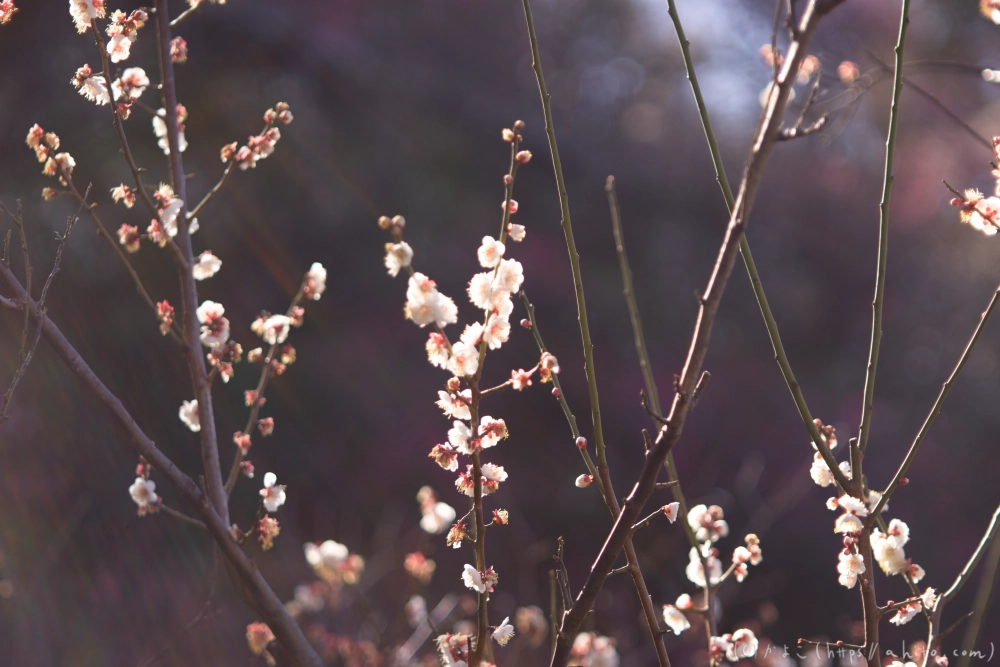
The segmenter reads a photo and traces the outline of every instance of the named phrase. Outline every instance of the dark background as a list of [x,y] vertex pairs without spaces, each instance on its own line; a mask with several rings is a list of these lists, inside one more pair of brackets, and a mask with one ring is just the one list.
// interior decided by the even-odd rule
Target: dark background
[[[259,477],[236,488],[233,520],[250,521],[262,472],[272,469],[289,488],[276,547],[255,559],[282,598],[313,575],[302,556],[302,542],[335,539],[369,559],[361,587],[391,631],[412,588],[400,567],[404,553],[421,549],[439,565],[427,599],[462,589],[458,573],[472,556],[420,531],[416,491],[428,483],[457,508],[463,504],[447,474],[425,457],[448,429],[433,401],[445,375],[425,363],[423,332],[401,318],[405,281],[386,277],[378,215],[404,214],[416,265],[458,302],[463,322],[475,313],[463,296],[481,236],[496,233],[508,152],[499,131],[521,117],[535,160],[520,172],[515,195],[529,236],[509,253],[522,262],[543,335],[562,363],[565,393],[592,442],[572,284],[520,2],[492,0],[343,0],[336,2],[237,0],[205,9],[181,27],[191,58],[178,68],[179,99],[187,108],[189,197],[199,199],[221,173],[218,148],[259,130],[263,110],[284,99],[296,114],[273,155],[252,171],[238,172],[202,216],[195,250],[212,249],[225,263],[217,277],[200,284],[201,297],[221,301],[245,350],[258,345],[248,326],[259,310],[283,311],[311,261],[329,269],[328,290],[291,336],[300,360],[269,387],[264,414],[276,420],[275,434],[251,450]],[[615,174],[653,365],[664,396],[684,359],[697,305],[727,219],[663,1],[537,0],[534,7],[584,271],[611,469],[619,494],[626,494],[642,463],[640,379],[602,184]],[[180,629],[203,607],[211,585],[212,547],[207,536],[164,515],[138,519],[127,493],[136,460],[123,435],[42,342],[0,434],[0,661],[14,665],[135,665],[170,644],[164,665],[248,664],[243,628],[254,619],[221,576],[212,614],[186,633]],[[744,270],[737,266],[719,314],[706,367],[714,375],[675,452],[689,501],[723,505],[733,536],[720,543],[724,561],[749,530],[761,535],[765,559],[744,584],[724,587],[722,632],[750,626],[780,645],[804,636],[851,640],[861,611],[858,594],[836,585],[834,519],[807,473],[812,450],[776,364]],[[816,416],[836,426],[842,443],[857,432],[868,347],[889,87],[883,78],[818,136],[781,145],[770,162],[748,235],[793,367]],[[888,482],[1000,279],[997,242],[960,225],[941,181],[991,192],[990,152],[927,101],[904,89],[892,203],[883,345],[866,473],[878,489]],[[22,139],[33,122],[58,133],[77,161],[77,185],[92,182],[107,226],[148,225],[144,211],[112,205],[107,189],[129,178],[106,110],[85,101],[67,84],[76,67],[99,60],[89,36],[76,36],[64,2],[21,1],[21,11],[0,35],[0,199],[23,198],[37,276],[46,271],[71,201],[41,202],[42,174]],[[488,560],[501,574],[490,617],[497,621],[520,605],[548,606],[548,573],[557,535],[565,535],[571,583],[578,588],[611,523],[597,492],[572,486],[583,469],[558,406],[538,384],[522,394],[500,394],[486,412],[506,419],[512,437],[489,454],[512,477],[487,504],[511,511],[511,528],[490,532]],[[198,471],[198,440],[176,419],[177,406],[192,395],[181,358],[155,326],[116,258],[82,218],[50,295],[50,314],[155,441],[192,476]],[[1000,335],[988,328],[888,512],[912,527],[907,553],[929,571],[923,584],[945,589],[977,543],[997,502]],[[680,0],[681,12],[734,188],[770,73],[756,52],[770,38],[773,3],[762,0]],[[933,59],[999,68],[997,28],[977,14],[977,2],[913,1],[906,60]],[[845,90],[832,71],[845,58],[867,70],[893,57],[899,4],[850,0],[824,21],[810,51],[826,63],[825,100]],[[911,75],[982,135],[998,134],[998,90],[973,71],[915,66]],[[615,576],[600,597],[591,628],[617,639],[624,665],[655,665],[629,579]],[[694,589],[683,575],[688,550],[680,528],[658,522],[635,540],[656,605]],[[224,462],[232,453],[228,435],[247,419],[242,393],[256,383],[257,371],[245,364],[214,393]],[[154,298],[180,302],[169,255],[148,244],[133,259]],[[168,176],[146,115],[139,110],[127,124],[133,150],[150,184]],[[511,342],[489,358],[488,378],[533,364],[537,354],[529,334],[515,325]],[[337,635],[370,639],[357,603],[315,619]],[[0,314],[0,372],[9,377],[16,362],[20,316]],[[146,27],[127,61],[156,79],[154,31]],[[700,630],[666,642],[681,663],[699,664]],[[884,646],[924,638],[925,623],[919,619],[900,630],[884,624]],[[904,598],[904,583],[878,574],[880,600]],[[979,648],[998,637],[1000,617],[995,611],[985,624]],[[948,609],[952,621],[971,604],[975,582]],[[187,509],[154,471],[164,502]],[[142,99],[159,107],[154,87]]]

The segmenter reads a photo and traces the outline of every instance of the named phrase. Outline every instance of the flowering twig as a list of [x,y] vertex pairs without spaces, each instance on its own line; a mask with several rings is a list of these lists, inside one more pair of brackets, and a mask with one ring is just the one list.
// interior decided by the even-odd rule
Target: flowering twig
[[948,378],[943,385],[937,398],[896,473],[869,516],[868,522],[869,526],[880,513],[891,496],[899,486],[931,426],[939,414],[946,399],[969,358],[995,307],[1000,300],[1000,286],[998,286],[962,354]]
[[[733,267],[743,233],[768,159],[775,146],[791,88],[808,46],[823,13],[839,3],[811,0],[805,8],[797,30],[797,39],[789,44],[787,57],[757,127],[745,173],[711,277],[701,298],[699,312],[686,361],[678,383],[670,413],[667,417],[669,425],[662,428],[644,463],[639,479],[623,506],[622,511],[604,545],[572,610],[564,615],[560,636],[552,661],[553,667],[564,667],[569,657],[572,640],[590,610],[617,555],[630,535],[632,526],[655,487],[658,470],[679,438],[688,412],[690,397],[700,374],[710,341],[712,326]],[[550,144],[554,144],[550,104],[537,61],[537,46],[532,39],[535,67],[550,137]],[[529,21],[529,32],[534,33]]]
[[[82,202],[76,213],[68,218],[65,230],[61,236],[57,234],[57,248],[52,268],[43,285],[38,301],[39,319],[36,323],[35,334],[29,346],[27,344],[27,336],[31,313],[26,304],[24,308],[25,319],[17,367],[9,387],[0,403],[0,424],[9,420],[8,408],[16,387],[31,361],[41,336],[42,324],[46,314],[45,303],[50,286],[59,269],[66,244],[85,202]],[[20,203],[19,201],[16,214],[12,213],[0,202],[0,209],[13,219],[20,235],[24,254],[26,277],[26,294],[30,294],[31,266]],[[90,187],[89,185],[83,199],[89,195]]]
[[186,216],[191,219],[197,218],[203,209],[222,188],[226,183],[236,164],[235,160],[230,160],[224,170],[221,178],[202,199]]
[[[196,482],[181,471],[145,434],[121,402],[96,375],[51,319],[45,319],[42,323],[43,335],[61,359],[111,413],[114,419],[125,432],[130,445],[167,478],[179,493],[196,509],[230,566],[230,570],[241,587],[240,591],[273,631],[278,640],[294,657],[300,665],[320,667],[322,663],[298,626],[288,613],[283,603],[274,593],[256,567],[231,537],[228,524],[219,516]],[[0,265],[0,281],[12,291],[15,299],[23,299],[38,320],[37,304],[26,295],[23,287],[7,266]]]
[[985,533],[976,549],[963,569],[957,576],[954,582],[949,589],[942,594],[940,604],[945,603],[953,599],[965,584],[970,576],[977,566],[987,548],[995,538],[1000,527],[1000,506],[998,506]]
[[[804,424],[812,440],[840,487],[846,488],[848,483],[817,427],[789,363],[773,314],[771,310],[745,234],[740,240],[740,252],[751,281],[753,290],[764,320],[777,362]],[[668,11],[680,44],[683,61],[710,151],[717,181],[723,194],[728,211],[732,214],[734,199],[725,171],[720,150],[707,111],[690,50],[674,0],[668,0]]]

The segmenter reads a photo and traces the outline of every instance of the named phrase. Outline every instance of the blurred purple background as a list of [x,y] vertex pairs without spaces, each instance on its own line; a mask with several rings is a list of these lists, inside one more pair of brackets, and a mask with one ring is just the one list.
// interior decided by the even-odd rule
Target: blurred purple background
[[[520,2],[489,0],[343,0],[336,2],[235,0],[205,9],[181,27],[191,58],[178,69],[179,99],[187,109],[189,196],[199,198],[219,177],[218,148],[259,130],[263,110],[284,99],[296,114],[273,155],[252,171],[238,172],[202,216],[195,251],[211,249],[225,262],[220,275],[200,285],[202,297],[222,302],[244,349],[257,346],[249,325],[258,311],[283,311],[311,262],[329,269],[328,290],[291,337],[300,360],[269,386],[264,415],[275,417],[276,433],[250,452],[259,477],[236,487],[233,518],[246,524],[256,507],[260,474],[271,469],[289,489],[276,547],[255,559],[282,598],[314,576],[302,556],[302,542],[335,539],[369,560],[361,587],[395,642],[403,639],[398,614],[413,589],[400,565],[405,553],[421,550],[439,563],[427,600],[461,589],[460,568],[471,557],[420,531],[416,490],[429,483],[455,508],[465,503],[427,453],[449,428],[433,401],[444,376],[424,360],[425,333],[401,318],[405,281],[386,277],[378,215],[404,214],[416,265],[458,302],[463,321],[474,313],[462,297],[481,236],[495,233],[508,154],[499,132],[520,117],[535,160],[520,172],[515,194],[529,237],[511,253],[522,262],[542,333],[562,363],[564,390],[587,437],[591,429],[571,279]],[[683,363],[696,309],[694,293],[707,279],[727,218],[663,0],[536,0],[534,7],[584,272],[611,469],[619,494],[627,493],[642,463],[640,381],[603,188],[606,175],[615,174],[650,354],[663,395]],[[138,519],[127,493],[137,459],[108,417],[42,342],[0,434],[0,661],[13,665],[136,665],[171,644],[162,665],[248,664],[244,626],[255,619],[221,576],[212,614],[186,633],[181,629],[203,606],[211,585],[212,547],[207,535],[163,515]],[[828,494],[808,479],[812,449],[777,367],[745,271],[738,266],[720,311],[706,365],[713,378],[675,451],[689,501],[721,504],[733,534],[720,544],[725,559],[751,530],[761,536],[765,559],[744,584],[724,586],[722,631],[751,626],[781,646],[803,636],[851,640],[861,613],[857,592],[838,587]],[[815,416],[837,427],[841,443],[857,433],[868,348],[889,87],[883,78],[818,136],[780,145],[771,162],[747,234],[792,364]],[[941,181],[991,191],[990,152],[925,99],[904,88],[891,216],[883,346],[866,474],[877,489],[888,482],[1000,279],[997,242],[960,225]],[[41,202],[42,174],[22,139],[33,122],[58,133],[77,161],[77,184],[92,182],[107,226],[147,225],[143,211],[113,206],[107,189],[129,179],[106,109],[86,102],[67,83],[78,66],[99,61],[89,36],[76,36],[63,2],[21,2],[21,12],[0,31],[0,199],[24,201],[37,274],[46,270],[71,202]],[[486,412],[506,420],[512,436],[490,456],[512,476],[487,506],[508,508],[512,526],[489,533],[488,559],[502,575],[490,616],[498,620],[522,604],[548,608],[548,573],[557,535],[565,535],[571,584],[577,590],[611,523],[597,492],[572,486],[582,467],[557,403],[537,383],[529,391],[498,395]],[[115,257],[82,218],[51,293],[49,313],[149,434],[191,475],[199,469],[198,441],[176,418],[177,406],[191,394],[181,358],[158,332]],[[971,553],[999,500],[1000,334],[989,327],[888,512],[912,527],[907,553],[929,572],[922,585],[946,587]],[[679,7],[734,188],[770,73],[757,51],[770,40],[773,3],[762,0],[679,0]],[[1000,29],[978,15],[976,2],[913,1],[907,57],[1000,68]],[[823,60],[825,101],[845,90],[833,71],[842,60],[856,61],[863,72],[892,57],[899,4],[851,0],[824,21],[810,51]],[[911,75],[982,135],[1000,134],[1000,89],[960,68],[913,67]],[[656,664],[629,580],[615,576],[602,593],[589,627],[617,639],[623,666]],[[636,543],[655,605],[695,591],[683,574],[688,550],[681,530],[661,522],[637,535]],[[231,455],[228,435],[246,421],[243,391],[255,385],[258,371],[240,364],[234,379],[214,392],[224,461]],[[148,244],[133,259],[154,298],[180,302],[169,256]],[[153,184],[167,173],[147,116],[139,110],[126,125],[137,160]],[[538,357],[530,335],[515,325],[511,342],[490,358],[487,375],[499,380]],[[354,603],[315,619],[337,635],[374,639]],[[13,372],[21,320],[10,312],[0,315],[0,378]],[[144,28],[127,64],[156,73],[154,32]],[[666,639],[680,663],[699,664],[700,631]],[[900,630],[883,623],[884,646],[924,638],[920,618]],[[907,596],[904,582],[877,575],[880,600]],[[980,649],[1000,635],[1000,612],[985,620]],[[949,608],[952,621],[971,604],[975,582]],[[185,509],[167,483],[153,473],[165,502]],[[541,664],[541,653],[524,654],[517,664]],[[159,107],[152,87],[142,99]]]

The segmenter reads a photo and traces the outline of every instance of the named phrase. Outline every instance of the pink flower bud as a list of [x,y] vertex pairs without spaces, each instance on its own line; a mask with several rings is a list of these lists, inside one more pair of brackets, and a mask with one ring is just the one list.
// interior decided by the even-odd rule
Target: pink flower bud
[[581,436],[575,439],[575,446],[581,450],[586,450],[588,443],[586,437]]

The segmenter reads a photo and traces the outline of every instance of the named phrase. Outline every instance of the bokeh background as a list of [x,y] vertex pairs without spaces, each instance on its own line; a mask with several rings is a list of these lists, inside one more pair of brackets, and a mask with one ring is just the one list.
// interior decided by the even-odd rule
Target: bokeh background
[[[415,587],[401,567],[404,554],[420,550],[438,563],[426,600],[462,590],[458,573],[471,556],[420,530],[417,490],[431,484],[445,502],[462,507],[451,477],[426,457],[449,427],[432,401],[445,376],[425,363],[423,332],[401,318],[405,281],[385,276],[377,216],[404,214],[416,265],[459,303],[463,320],[475,313],[462,297],[481,236],[495,233],[508,152],[499,131],[521,117],[534,161],[520,172],[515,194],[528,239],[510,250],[523,264],[543,335],[561,362],[565,392],[588,438],[591,430],[571,279],[520,2],[509,0],[341,0],[337,2],[237,0],[204,10],[178,30],[190,47],[190,61],[178,68],[179,99],[189,109],[185,162],[191,198],[200,197],[220,175],[219,147],[258,131],[263,110],[284,99],[296,114],[273,155],[252,171],[238,172],[202,217],[195,250],[211,249],[224,260],[222,272],[200,286],[202,297],[222,302],[244,349],[257,345],[249,326],[258,311],[282,311],[312,261],[329,269],[328,290],[291,337],[300,360],[270,385],[264,414],[276,420],[275,434],[251,450],[259,477],[236,488],[231,513],[245,524],[255,511],[260,474],[271,469],[289,489],[276,547],[254,558],[282,598],[315,577],[301,554],[303,542],[336,539],[368,560],[360,586],[391,643],[410,636],[400,611]],[[535,0],[534,7],[583,266],[612,474],[620,494],[628,491],[642,462],[640,375],[624,302],[603,184],[614,173],[654,370],[664,395],[683,362],[696,310],[694,290],[703,288],[727,219],[663,0]],[[220,576],[208,616],[186,631],[213,588],[211,543],[205,534],[162,515],[138,519],[127,491],[137,462],[123,435],[43,342],[0,433],[0,663],[14,665],[136,665],[166,648],[161,665],[248,665],[244,628],[255,619]],[[834,67],[850,59],[864,72],[892,58],[899,4],[849,0],[823,23],[810,51],[827,66],[821,98],[834,114],[828,132],[778,146],[758,198],[748,236],[793,366],[814,414],[837,427],[841,442],[856,434],[868,346],[889,85],[884,77],[846,108]],[[857,592],[837,586],[832,516],[807,472],[813,452],[776,365],[744,269],[737,267],[719,314],[706,367],[714,376],[675,452],[689,501],[721,504],[733,534],[720,544],[724,559],[750,530],[761,535],[765,559],[744,584],[723,588],[723,631],[747,625],[782,646],[803,636],[853,640],[861,616]],[[941,181],[991,192],[990,151],[927,100],[904,89],[892,203],[883,345],[866,473],[880,489],[896,468],[1000,279],[997,242],[960,225]],[[46,271],[71,202],[40,200],[44,178],[22,138],[33,122],[58,133],[77,161],[77,184],[92,183],[107,225],[148,224],[142,211],[113,206],[107,189],[129,179],[106,110],[83,100],[67,82],[78,66],[98,60],[90,37],[76,35],[63,2],[34,1],[0,31],[0,199],[23,199],[37,274]],[[596,490],[573,487],[582,466],[556,401],[538,384],[526,392],[497,395],[486,412],[506,420],[512,437],[489,454],[511,477],[488,505],[510,510],[511,527],[490,532],[487,557],[502,577],[490,612],[497,621],[520,605],[549,606],[548,575],[557,536],[565,536],[571,584],[577,590],[611,523]],[[177,420],[177,406],[191,394],[181,358],[158,332],[115,257],[82,218],[50,296],[50,314],[152,438],[192,476],[198,469],[198,439]],[[907,554],[927,569],[926,585],[946,588],[974,548],[999,500],[1000,333],[989,327],[889,509],[913,530]],[[770,40],[773,3],[763,0],[678,0],[731,181],[738,180],[769,73],[757,50]],[[979,15],[976,1],[913,0],[907,58],[1000,68],[1000,29]],[[1000,133],[1000,91],[971,68],[916,66],[908,74],[984,137]],[[617,576],[607,584],[588,627],[616,639],[623,665],[655,665],[629,580]],[[688,551],[680,528],[661,522],[637,535],[636,543],[656,605],[695,590],[683,576]],[[242,392],[255,384],[257,371],[242,364],[229,384],[216,386],[217,421],[225,460],[231,455],[228,436],[247,419]],[[133,259],[154,298],[179,301],[170,257],[147,244]],[[167,174],[147,117],[139,110],[127,124],[133,150],[152,184]],[[339,636],[376,641],[354,592],[342,607],[310,620]],[[510,343],[489,358],[488,374],[499,380],[537,357],[530,334],[515,326]],[[20,317],[0,314],[0,377],[15,366]],[[666,640],[680,664],[703,664],[698,631]],[[155,74],[155,35],[146,27],[127,62]],[[884,644],[894,649],[925,634],[920,619],[899,630],[884,623]],[[878,576],[880,599],[905,597],[904,583]],[[986,618],[980,649],[1000,637],[1000,613]],[[971,603],[975,582],[949,608],[952,621]],[[165,502],[188,510],[154,471]],[[521,651],[516,664],[541,664],[542,652]]]

